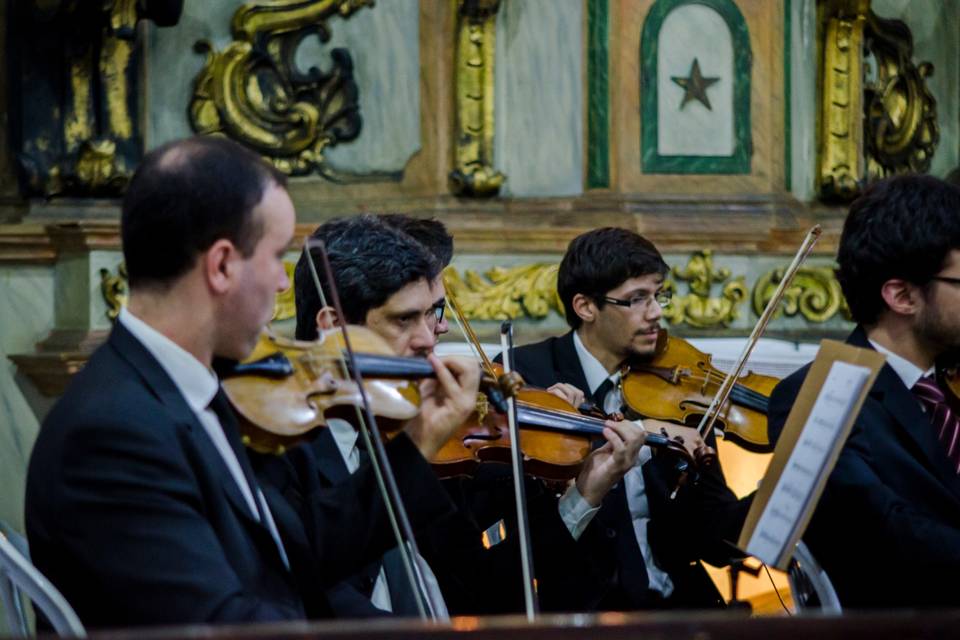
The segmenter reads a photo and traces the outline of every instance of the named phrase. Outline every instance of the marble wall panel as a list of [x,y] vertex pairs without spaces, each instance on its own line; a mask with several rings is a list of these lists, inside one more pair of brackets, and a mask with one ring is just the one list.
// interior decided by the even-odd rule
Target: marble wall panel
[[506,0],[502,4],[497,17],[494,167],[508,177],[501,194],[513,196],[577,195],[583,191],[584,86],[583,73],[584,3],[580,0]]
[[53,270],[45,267],[14,267],[0,268],[0,373],[0,518],[22,532],[24,487],[26,468],[30,452],[38,430],[44,407],[37,407],[35,402],[39,397],[28,381],[17,374],[15,365],[6,358],[7,354],[31,352],[38,341],[45,337],[54,324],[53,300],[54,296]]
[[304,69],[329,61],[328,51],[335,46],[348,48],[354,63],[354,76],[358,86],[363,125],[358,139],[329,149],[326,155],[331,165],[339,170],[360,173],[402,171],[409,158],[420,149],[420,92],[419,11],[418,0],[392,0],[377,3],[374,8],[361,10],[345,20],[337,18],[330,21],[332,39],[321,47],[316,39],[307,40],[298,51],[297,63]]

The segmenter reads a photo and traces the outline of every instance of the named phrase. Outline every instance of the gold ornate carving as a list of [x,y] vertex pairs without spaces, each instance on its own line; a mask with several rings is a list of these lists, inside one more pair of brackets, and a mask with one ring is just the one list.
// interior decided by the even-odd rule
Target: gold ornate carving
[[286,271],[290,286],[276,295],[273,315],[272,320],[284,320],[296,317],[294,285],[294,280],[295,262],[288,261],[284,261],[284,267]]
[[467,269],[461,277],[452,266],[444,270],[444,280],[446,288],[453,293],[466,317],[471,320],[503,320],[523,317],[534,318],[544,318],[552,309],[563,314],[563,307],[556,290],[558,264],[536,263],[508,268],[494,267],[482,275]]
[[116,275],[111,274],[109,270],[105,268],[100,268],[101,284],[101,293],[108,308],[106,314],[111,321],[115,321],[121,310],[126,304],[128,296],[128,284],[125,263],[119,263]]
[[492,167],[494,136],[494,74],[496,15],[501,0],[458,0],[458,27],[456,55],[456,101],[457,127],[455,157],[456,166],[449,176],[452,192],[462,196],[496,196],[506,177]]
[[928,170],[939,137],[935,101],[924,81],[934,70],[929,63],[914,64],[911,59],[913,52],[912,36],[906,23],[879,18],[870,10],[870,0],[831,0],[820,7],[823,28],[821,77],[819,187],[822,195],[829,198],[851,199],[857,195],[865,182],[893,173]]
[[335,177],[325,163],[323,153],[326,148],[353,139],[359,134],[361,123],[350,54],[344,49],[334,49],[331,53],[333,64],[327,73],[314,68],[305,74],[298,71],[294,59],[297,48],[305,37],[315,33],[324,43],[331,37],[326,21],[337,15],[345,19],[363,6],[372,6],[374,0],[263,0],[242,5],[232,18],[233,41],[223,51],[216,51],[208,40],[200,41],[194,46],[198,52],[207,54],[205,66],[196,79],[190,110],[191,125],[200,133],[225,135],[255,150],[285,173],[298,175],[316,171],[327,177]]
[[819,186],[822,194],[829,197],[851,198],[859,192],[858,182],[864,177],[863,129],[861,121],[863,110],[862,62],[863,56],[863,33],[870,0],[836,0],[824,8],[824,27],[820,117],[821,121],[821,146],[819,176]]
[[[839,284],[831,267],[801,267],[797,273],[791,285],[786,291],[777,314],[782,313],[789,317],[799,314],[811,323],[822,323],[828,321],[839,312],[849,319],[849,310]],[[782,279],[785,267],[778,267],[761,276],[755,283],[752,294],[752,307],[757,315],[761,314]]]
[[[684,269],[674,267],[671,272],[677,280],[689,282],[689,293],[683,296],[675,295],[670,304],[663,311],[664,318],[671,324],[685,323],[696,328],[712,328],[729,326],[739,315],[739,307],[747,297],[748,292],[742,276],[737,277],[727,283],[731,276],[730,270],[725,268],[714,269],[711,250],[702,250],[692,255]],[[709,297],[714,284],[724,283],[720,297]],[[674,283],[666,280],[665,289],[673,291],[675,287]]]
[[933,65],[927,61],[916,65],[912,62],[913,50],[912,33],[902,21],[882,19],[870,12],[867,21],[867,47],[875,63],[867,77],[864,96],[866,109],[865,138],[868,162],[868,177],[873,178],[897,173],[912,172],[922,173],[929,170],[934,152],[939,141],[939,127],[937,121],[936,102],[924,81],[933,74]]

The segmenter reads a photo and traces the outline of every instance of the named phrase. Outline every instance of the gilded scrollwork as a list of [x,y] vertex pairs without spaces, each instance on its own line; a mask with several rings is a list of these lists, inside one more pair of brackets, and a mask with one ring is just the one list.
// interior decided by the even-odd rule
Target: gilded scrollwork
[[501,320],[525,317],[537,319],[547,316],[551,310],[562,314],[564,309],[557,293],[557,264],[534,263],[510,268],[495,267],[481,274],[471,270],[465,270],[462,276],[451,266],[444,271],[445,286],[456,298],[461,310],[469,320]]
[[[669,281],[665,282],[664,288],[674,293],[672,301],[663,311],[664,318],[671,324],[679,324],[684,323],[697,328],[709,328],[726,327],[739,317],[739,308],[747,297],[748,293],[743,277],[739,276],[730,281],[731,273],[727,268],[714,268],[711,250],[702,250],[692,255],[684,268],[673,267],[672,274],[677,280],[687,282],[690,291],[685,295],[675,294],[676,284]],[[715,284],[723,284],[720,297],[711,297],[711,290]]]
[[361,128],[357,86],[353,78],[353,62],[347,49],[335,48],[330,53],[332,64],[327,72],[314,67],[304,74],[297,69],[294,58],[300,43],[308,36],[315,35],[325,43],[331,36],[326,20],[337,15],[346,18],[362,7],[373,5],[373,0],[262,0],[245,4],[235,12],[232,21],[233,42],[217,52],[209,41],[197,42],[196,50],[207,55],[205,66],[196,79],[190,110],[191,125],[200,133],[225,135],[255,150],[286,174],[299,175],[315,171],[329,178],[335,177],[325,163],[324,150],[337,144],[355,139]]
[[[849,310],[837,279],[831,267],[804,266],[800,268],[796,274],[792,283],[786,290],[779,309],[774,317],[782,313],[789,317],[799,314],[807,321],[813,323],[824,323],[839,313],[849,320]],[[764,274],[756,281],[752,293],[752,306],[755,313],[760,315],[782,280],[785,271],[785,267],[779,267]]]
[[820,150],[818,180],[821,195],[828,198],[850,199],[856,196],[866,182],[887,175],[904,172],[922,172],[928,170],[939,139],[935,100],[926,85],[926,79],[934,72],[931,63],[913,63],[913,42],[910,30],[903,21],[879,18],[872,12],[870,0],[830,0],[821,6],[822,46],[820,113]]
[[492,167],[494,136],[494,78],[496,15],[501,0],[459,0],[456,58],[456,102],[457,126],[455,156],[456,166],[448,177],[454,194],[465,196],[496,196],[506,177]]
[[98,2],[77,2],[73,0],[24,0],[21,10],[14,12],[14,36],[45,55],[36,57],[25,56],[17,62],[22,80],[19,92],[20,108],[31,116],[22,120],[17,155],[27,192],[34,195],[115,196],[121,194],[142,154],[143,142],[139,124],[140,65],[136,26],[141,20],[152,20],[159,26],[172,26],[179,18],[184,0],[102,0]]
[[272,320],[284,320],[294,318],[296,314],[294,284],[294,279],[295,263],[290,261],[284,261],[284,266],[290,286],[276,295]]
[[125,263],[121,262],[118,266],[116,275],[112,274],[107,268],[101,268],[99,272],[101,279],[101,293],[104,301],[107,306],[107,310],[106,315],[111,322],[115,321],[119,314],[122,308],[126,305],[128,296],[128,283]]
[[928,62],[913,64],[913,39],[909,28],[902,21],[882,19],[869,12],[867,22],[867,49],[872,55],[874,64],[870,65],[864,92],[866,114],[865,135],[869,177],[874,178],[905,172],[923,173],[929,170],[934,152],[939,141],[936,101],[926,84],[926,79],[933,74],[933,65]]

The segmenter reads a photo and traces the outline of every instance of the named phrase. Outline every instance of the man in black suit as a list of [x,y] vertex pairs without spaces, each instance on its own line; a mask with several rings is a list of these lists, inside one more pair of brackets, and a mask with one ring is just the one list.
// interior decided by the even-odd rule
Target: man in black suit
[[[845,444],[803,539],[830,577],[845,608],[958,606],[960,597],[954,572],[960,570],[960,459],[955,402],[936,375],[935,361],[960,346],[960,189],[928,176],[901,176],[877,182],[852,204],[840,239],[837,276],[857,326],[846,342],[882,352],[887,358]],[[774,439],[780,432],[807,372],[807,367],[780,382],[771,396],[770,432]]]
[[[123,204],[121,229],[130,289],[129,303],[114,329],[45,420],[31,457],[27,480],[26,525],[34,562],[67,597],[87,626],[96,627],[301,619],[330,613],[322,588],[352,573],[393,545],[372,473],[367,466],[333,490],[319,488],[313,451],[301,446],[270,464],[284,479],[284,496],[255,480],[235,420],[210,366],[215,356],[242,360],[251,350],[272,313],[275,295],[289,285],[282,261],[294,234],[294,210],[281,175],[251,152],[223,138],[198,137],[166,145],[147,154],[130,183]],[[401,491],[410,496],[411,520],[421,525],[434,521],[453,508],[426,462],[473,408],[479,378],[471,362],[431,359],[438,381],[424,403],[424,411],[389,446]]]
[[[671,607],[704,607],[720,605],[719,595],[697,560],[704,559],[721,566],[737,555],[728,541],[736,540],[749,504],[739,503],[727,487],[718,465],[703,471],[698,485],[681,487],[675,499],[670,499],[678,480],[675,465],[667,456],[652,456],[646,448],[620,484],[600,499],[585,495],[592,520],[580,544],[611,567],[612,577],[597,608],[614,610]],[[607,413],[622,411],[624,402],[620,388],[620,366],[631,358],[651,355],[656,348],[662,307],[670,302],[662,287],[667,267],[657,249],[643,237],[625,229],[605,228],[587,232],[572,241],[558,269],[558,291],[571,332],[514,350],[514,368],[533,386],[545,387],[561,382],[584,390],[600,409]],[[700,442],[695,429],[643,421],[649,429],[664,427],[673,435],[681,435],[690,442]]]
[[[340,292],[347,323],[366,325],[385,338],[399,355],[425,355],[431,353],[439,335],[445,331],[442,312],[444,295],[438,262],[450,260],[442,224],[393,216],[333,220],[320,227],[313,235],[324,240]],[[476,614],[519,611],[522,601],[512,483],[505,465],[485,465],[469,480],[450,479],[444,483],[460,508],[455,516],[423,532],[422,549],[434,571],[451,612]],[[559,506],[555,493],[532,479],[527,484],[541,602],[546,610],[575,610],[589,608],[599,588],[600,577],[589,559],[576,551],[575,539],[580,535],[579,514]],[[610,444],[592,456],[578,482],[583,491],[602,496],[632,464],[643,440],[643,432],[631,423],[608,423]],[[341,322],[332,308],[322,306],[306,261],[302,257],[295,276],[298,320],[297,338],[315,339],[318,329],[329,329]],[[377,584],[385,578],[381,573],[372,584],[369,572],[336,589],[345,615],[371,615],[364,598],[382,604],[386,600],[377,594]],[[344,427],[345,438],[324,434],[313,443],[314,451],[328,462],[326,482],[343,476],[342,469],[331,472],[339,458],[347,461],[353,437],[346,447],[342,442],[353,430]],[[508,542],[485,549],[481,544],[483,531],[503,519]],[[431,253],[420,244],[430,242]]]

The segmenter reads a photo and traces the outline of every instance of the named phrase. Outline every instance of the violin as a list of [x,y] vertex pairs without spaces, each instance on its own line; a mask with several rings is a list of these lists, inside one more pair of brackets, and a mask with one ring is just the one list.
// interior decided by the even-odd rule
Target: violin
[[[547,481],[566,481],[577,476],[586,457],[602,442],[605,417],[584,414],[560,397],[541,389],[522,387],[515,394],[525,472]],[[506,417],[502,412],[492,411],[480,397],[477,410],[432,461],[439,476],[469,475],[483,462],[508,463],[512,445]],[[647,432],[645,444],[675,456],[684,470],[709,465],[715,456],[713,449],[703,446],[697,447],[666,435]],[[493,364],[494,372],[500,373],[499,365]]]
[[[280,338],[264,332],[250,356],[242,362],[220,371],[222,386],[238,417],[243,443],[251,449],[263,453],[283,454],[291,446],[312,439],[314,429],[326,426],[327,418],[340,417],[352,422],[362,404],[362,394],[342,356],[344,344],[342,331],[323,332],[317,341],[302,341]],[[356,351],[354,361],[364,379],[363,388],[385,435],[394,433],[419,413],[420,399],[418,380],[436,376],[433,367],[425,358],[396,356],[386,341],[370,329],[351,325],[347,330]],[[522,381],[518,376],[501,376],[496,379],[485,376],[480,380],[487,402],[502,407],[504,394],[511,395]]]
[[[702,352],[683,339],[669,335],[665,329],[660,329],[656,353],[651,358],[633,359],[624,365],[621,372],[622,388],[625,404],[633,414],[697,427],[727,375],[712,364],[710,355]],[[771,451],[767,430],[767,409],[769,397],[779,378],[749,372],[737,378],[727,401],[719,409],[718,420],[725,437],[751,451],[766,452]]]

